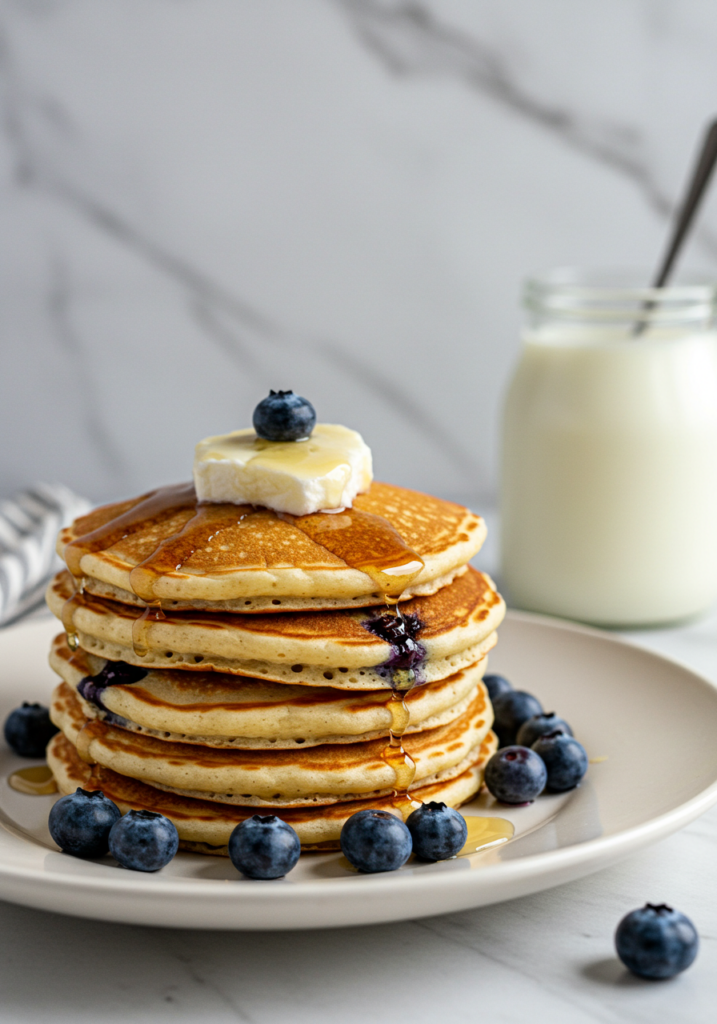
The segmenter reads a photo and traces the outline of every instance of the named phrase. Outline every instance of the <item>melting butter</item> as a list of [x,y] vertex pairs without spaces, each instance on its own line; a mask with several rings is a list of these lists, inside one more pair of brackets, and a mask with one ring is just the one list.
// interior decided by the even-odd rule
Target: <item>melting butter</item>
[[370,450],[358,433],[341,425],[317,424],[308,440],[292,442],[271,442],[258,437],[253,430],[242,430],[205,439],[195,447],[194,478],[198,500],[216,503],[253,504],[300,516],[319,511],[350,507],[356,495],[368,489],[372,480],[372,462]]

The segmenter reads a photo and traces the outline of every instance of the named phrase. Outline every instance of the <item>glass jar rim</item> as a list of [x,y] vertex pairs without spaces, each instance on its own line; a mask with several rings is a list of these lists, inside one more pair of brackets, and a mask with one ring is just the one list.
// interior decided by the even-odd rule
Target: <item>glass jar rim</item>
[[643,283],[649,279],[649,272],[637,269],[587,270],[570,267],[561,267],[528,278],[524,284],[523,305],[533,315],[561,319],[586,319],[591,321],[626,322],[642,321],[661,322],[714,320],[717,311],[717,280],[706,275],[685,275],[674,284],[657,289]]

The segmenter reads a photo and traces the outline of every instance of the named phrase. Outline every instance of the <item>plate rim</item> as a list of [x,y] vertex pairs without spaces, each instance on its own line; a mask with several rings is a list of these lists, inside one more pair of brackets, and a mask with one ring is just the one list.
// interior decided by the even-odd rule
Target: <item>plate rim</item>
[[[375,898],[389,891],[404,898],[427,887],[442,894],[478,891],[499,882],[502,889],[520,881],[548,879],[548,885],[533,886],[526,892],[561,884],[561,879],[551,877],[578,867],[596,871],[631,853],[682,828],[717,803],[717,777],[713,782],[671,810],[607,836],[599,836],[572,845],[483,866],[476,872],[396,872],[361,876],[359,893]],[[141,875],[141,881],[131,873],[112,872],[102,877],[46,872],[33,867],[5,863],[0,849],[1,898],[13,900],[13,894],[5,891],[10,881],[31,884],[39,897],[60,887],[66,897],[145,897],[152,901],[172,901],[181,895],[187,911],[178,927],[203,926],[186,923],[193,909],[218,898],[235,908],[241,905],[283,905],[341,897],[346,893],[357,894],[355,877],[301,880],[287,884],[260,882],[229,887],[226,880],[189,878],[182,876]],[[656,652],[619,634],[552,616],[512,609],[507,612],[511,620],[587,636],[635,651],[647,659],[669,664],[710,692],[717,701],[717,685],[676,658]],[[44,618],[13,624],[0,632],[0,644],[4,634],[49,626]],[[1,830],[21,842],[25,837],[0,821]],[[215,927],[256,928],[260,926],[243,922],[228,926],[218,922]],[[274,922],[265,926],[268,930],[282,927]],[[79,916],[93,916],[78,909]],[[499,902],[513,897],[500,895]],[[29,903],[19,896],[17,902]],[[466,908],[476,905],[467,901]]]

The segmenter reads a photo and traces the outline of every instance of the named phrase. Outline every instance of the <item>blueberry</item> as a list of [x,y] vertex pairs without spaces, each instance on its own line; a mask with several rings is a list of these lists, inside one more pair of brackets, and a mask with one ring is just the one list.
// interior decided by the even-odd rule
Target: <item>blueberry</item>
[[538,737],[531,749],[543,760],[547,771],[547,789],[556,792],[567,791],[577,786],[587,772],[588,760],[585,749],[577,740],[563,732],[561,728]]
[[545,788],[547,773],[544,762],[532,749],[520,746],[508,746],[497,751],[488,762],[485,771],[485,783],[491,794],[499,801],[509,804],[520,804],[533,801]]
[[543,712],[540,702],[528,692],[512,690],[499,695],[492,703],[495,717],[493,728],[499,738],[500,746],[507,746],[515,743],[518,730],[522,724],[530,718]]
[[229,839],[228,848],[230,857],[235,867],[248,878],[257,879],[275,879],[285,876],[296,864],[300,855],[300,839],[293,828],[275,815],[263,816],[255,814],[235,827]]
[[558,728],[563,730],[569,737],[574,734],[568,723],[553,712],[547,712],[533,716],[521,725],[516,736],[516,741],[519,745],[531,747],[539,737]]
[[253,413],[253,426],[258,436],[269,441],[280,442],[298,441],[309,437],[316,423],[316,413],[310,402],[290,391],[272,391],[267,398],[258,404]]
[[133,870],[152,872],[159,870],[172,860],[178,850],[179,839],[176,827],[172,821],[159,813],[146,810],[131,810],[112,826],[109,836],[109,851],[121,866]]
[[5,740],[15,753],[23,757],[36,758],[44,757],[47,745],[52,737],[58,732],[58,728],[51,722],[48,708],[38,703],[23,702],[22,706],[12,711],[5,722],[4,729]]
[[342,852],[354,867],[361,872],[368,873],[391,871],[398,869],[407,861],[412,851],[412,840],[411,833],[404,822],[389,812],[378,810],[364,810],[353,814],[344,824],[341,832],[340,841]]
[[489,697],[492,702],[500,695],[513,689],[512,684],[503,676],[495,674],[490,674],[483,677],[483,682],[488,691]]
[[87,791],[79,787],[74,794],[63,796],[54,804],[50,812],[48,824],[51,837],[65,853],[84,858],[95,858],[104,856],[108,851],[108,838],[113,825],[122,817],[119,808],[100,791]]
[[432,801],[424,804],[410,814],[406,822],[407,827],[412,837],[413,851],[418,858],[427,861],[438,861],[454,857],[466,843],[468,831],[465,819],[454,809],[447,807],[445,803]]
[[631,912],[620,921],[615,934],[615,943],[618,956],[631,972],[643,978],[652,979],[663,979],[673,977],[691,965],[698,953],[699,941],[696,929],[688,917],[664,904],[654,905],[647,903],[645,907]]

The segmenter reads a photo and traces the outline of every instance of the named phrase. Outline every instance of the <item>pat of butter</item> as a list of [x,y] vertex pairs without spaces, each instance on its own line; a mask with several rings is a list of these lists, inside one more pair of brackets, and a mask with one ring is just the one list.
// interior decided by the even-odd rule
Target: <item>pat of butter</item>
[[194,464],[194,479],[198,500],[208,502],[258,505],[299,516],[319,511],[350,507],[357,494],[367,490],[372,480],[372,453],[358,433],[341,425],[317,424],[308,440],[292,442],[273,442],[259,438],[251,428],[205,439],[196,446]]

